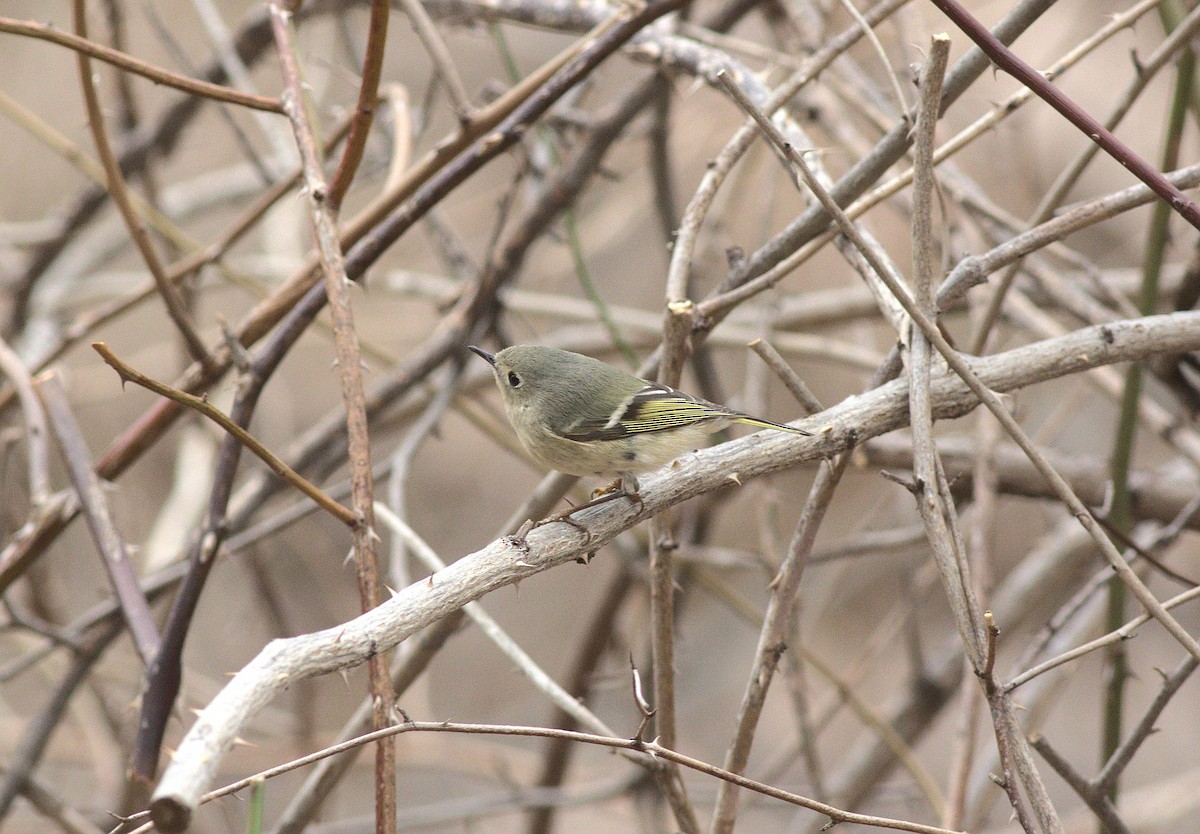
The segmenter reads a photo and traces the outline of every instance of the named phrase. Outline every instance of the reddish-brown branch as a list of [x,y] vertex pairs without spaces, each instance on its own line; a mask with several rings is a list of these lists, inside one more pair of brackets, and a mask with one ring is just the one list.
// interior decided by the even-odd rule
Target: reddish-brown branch
[[74,50],[82,55],[96,58],[119,68],[142,76],[153,82],[203,97],[264,111],[282,113],[282,105],[279,100],[246,93],[220,85],[194,79],[156,67],[120,51],[92,41],[87,38],[32,21],[20,21],[8,18],[0,18],[0,32],[21,35],[54,43]]
[[378,99],[378,90],[385,53],[387,29],[390,6],[389,0],[372,0],[362,77],[349,135],[337,168],[329,184],[327,200],[331,210],[336,214],[361,162],[373,121]]
[[[336,208],[327,200],[328,190],[321,167],[321,155],[305,103],[302,75],[291,37],[290,13],[275,2],[268,5],[285,85],[283,101],[301,157],[310,212],[334,330],[335,345],[348,437],[348,462],[352,491],[352,506],[358,519],[353,529],[353,545],[361,607],[364,613],[378,606],[382,600],[377,560],[372,470],[360,348],[349,297],[349,283],[336,221]],[[385,741],[376,746],[375,793],[375,829],[378,834],[394,833],[396,821],[395,751],[393,743]],[[373,714],[372,726],[379,730],[392,722],[395,695],[389,678],[387,653],[375,653],[368,663]]]
[[[169,315],[179,331],[191,357],[203,366],[207,366],[211,361],[177,288],[168,277],[167,271],[131,198],[116,154],[111,146],[88,55],[82,51],[76,55],[80,78],[80,84],[97,153],[104,168],[110,194],[162,296]],[[80,37],[86,37],[86,10],[84,0],[73,0],[73,22]]]
[[1123,143],[1109,130],[1051,83],[1040,73],[1017,56],[959,4],[953,0],[931,0],[945,14],[1001,69],[1029,88],[1143,182],[1195,228],[1200,229],[1200,207],[1167,179],[1162,173]]

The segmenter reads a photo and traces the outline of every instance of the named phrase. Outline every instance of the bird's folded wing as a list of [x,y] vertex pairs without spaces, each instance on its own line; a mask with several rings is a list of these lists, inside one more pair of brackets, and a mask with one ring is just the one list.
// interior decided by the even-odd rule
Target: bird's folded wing
[[579,441],[613,440],[638,434],[664,431],[707,421],[731,416],[730,412],[666,386],[652,383],[636,393],[616,411],[602,417],[582,419],[573,424],[564,435],[568,439]]

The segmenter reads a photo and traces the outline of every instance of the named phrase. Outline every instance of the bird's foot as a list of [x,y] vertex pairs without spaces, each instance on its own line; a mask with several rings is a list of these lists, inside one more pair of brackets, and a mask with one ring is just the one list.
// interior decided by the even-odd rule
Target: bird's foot
[[625,493],[624,482],[624,478],[618,477],[605,486],[594,490],[591,495],[593,500],[597,499],[603,496]]
[[571,517],[572,513],[590,506],[590,501],[589,503],[577,506],[571,506],[562,511],[553,514],[537,522],[533,527],[538,527],[557,522],[563,522],[573,527],[582,533],[586,542],[591,540],[591,533],[585,526]]

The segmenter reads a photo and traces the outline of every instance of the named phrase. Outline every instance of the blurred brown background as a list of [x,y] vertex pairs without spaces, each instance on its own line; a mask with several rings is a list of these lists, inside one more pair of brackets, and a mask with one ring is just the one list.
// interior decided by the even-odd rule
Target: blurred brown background
[[[859,452],[822,525],[797,603],[802,648],[846,686],[854,702],[793,646],[768,698],[746,775],[842,806],[839,783],[885,721],[914,691],[914,672],[962,656],[911,494],[878,473],[908,469]],[[65,235],[58,225],[91,185],[70,161],[17,122],[18,104],[89,156],[94,153],[71,51],[6,33],[1,36],[0,274],[6,287],[5,338],[32,367],[72,321],[144,283],[147,274],[112,206]],[[590,123],[656,69],[643,46],[611,59],[519,146],[472,177],[391,248],[352,295],[370,385],[423,344],[515,218],[541,198],[540,183],[585,139]],[[680,506],[676,646],[679,750],[713,764],[724,759],[772,578],[814,477],[808,465]],[[575,348],[625,366],[576,276],[570,245],[575,234],[592,281],[640,361],[658,344],[670,243],[655,193],[653,114],[633,119],[571,208],[574,233],[561,216],[527,252],[501,320],[506,338]],[[359,605],[345,528],[318,513],[223,555],[205,591],[186,646],[183,693],[165,743],[172,750],[200,707],[271,638],[314,631],[355,617]],[[707,343],[714,375],[681,386],[778,421],[802,412],[744,343],[756,335],[772,339],[826,406],[858,393],[896,340],[837,248],[828,245],[776,288],[747,302]],[[650,628],[643,524],[585,566],[566,565],[485,597],[483,605],[540,666],[565,684],[589,624],[619,569],[633,576],[587,690],[587,705],[619,733],[632,734],[640,719],[629,692],[629,657],[647,674]],[[488,438],[478,419],[507,432],[487,368],[466,353],[458,397],[414,456],[399,510],[447,562],[489,543],[543,473]],[[265,187],[255,165],[275,176],[295,165],[293,139],[284,117],[207,104],[134,184],[200,246],[218,236]],[[408,734],[397,742],[401,830],[523,831],[545,744],[543,740]],[[950,32],[952,67],[970,43],[928,4],[911,2],[875,30],[888,60],[861,41],[797,96],[790,111],[834,179],[852,167],[898,119],[891,73],[911,104],[917,99],[912,79],[934,32]],[[111,591],[91,537],[77,518],[7,591],[8,621],[0,639],[0,767],[8,770],[68,666],[67,649],[24,663],[47,643],[30,622],[65,628]],[[1037,100],[998,123],[948,163],[934,218],[944,267],[986,248],[1001,224],[961,196],[968,187],[1014,218],[1026,218],[1087,139]],[[99,831],[146,801],[124,784],[143,666],[125,636],[103,655],[71,702],[32,775]],[[147,573],[183,555],[204,509],[219,431],[189,414],[106,492],[120,530]],[[159,398],[119,379],[86,344],[100,340],[145,374],[172,381],[188,361],[157,297],[95,329],[57,361],[94,458]],[[546,725],[554,708],[475,627],[463,627],[398,702],[412,719]],[[1200,741],[1195,682],[1185,683],[1122,778],[1118,808],[1133,832],[1190,831],[1200,825]],[[221,261],[188,284],[194,319],[209,341],[297,268],[312,245],[304,201],[293,191]],[[524,5],[429,6],[472,100],[481,105],[509,85],[499,38],[524,76],[579,36],[562,9],[546,3],[546,26],[517,23]],[[753,253],[808,206],[765,143],[758,141],[719,193],[696,250],[695,298],[703,298],[725,277],[729,246]],[[455,129],[455,116],[406,15],[393,10],[383,80],[408,93],[408,122],[383,104],[343,216],[351,216],[383,189],[399,132],[412,134],[415,160]],[[300,682],[253,720],[246,742],[224,760],[219,785],[330,743],[367,690],[364,669]],[[697,4],[676,37],[741,63],[768,86],[851,23],[840,4],[795,0],[750,13],[727,35],[702,38],[701,24],[720,4]],[[1099,770],[1107,657],[1095,651],[1014,694],[1026,732],[1040,732],[1085,776]],[[554,831],[677,830],[653,784],[608,751],[576,749]],[[663,67],[669,103],[665,142],[676,223],[709,164],[745,119],[732,102],[677,60]],[[960,698],[981,698],[975,682],[944,694],[909,752],[944,793],[964,737],[976,738],[963,829],[1019,831],[1003,793],[987,778],[996,745],[985,708],[964,734]],[[294,348],[265,390],[250,431],[279,452],[342,407],[326,316]],[[1040,445],[1105,469],[1112,452],[1118,405],[1075,376],[1016,392],[1008,402]],[[298,25],[299,55],[324,132],[354,103],[365,32],[365,4],[315,4]],[[1077,535],[1057,501],[1024,497],[1001,485],[977,574],[986,598]],[[1042,264],[1103,307],[1102,285],[1134,301],[1152,212],[1144,207],[1079,232]],[[123,48],[144,61],[192,76],[213,60],[199,5],[115,3],[123,14]],[[1165,35],[1153,10],[1056,82],[1081,106],[1101,119]],[[1038,633],[1104,563],[1081,541],[1067,567],[995,617],[1002,630],[997,672],[1008,680]],[[1057,2],[1015,44],[1031,65],[1045,68],[1128,7],[1115,2]],[[1127,644],[1130,672],[1123,709],[1127,734],[1183,655],[1179,645],[1152,623]],[[1175,76],[1173,64],[1150,81],[1117,134],[1158,165]],[[21,411],[10,401],[4,414],[4,536],[11,543],[30,513]],[[371,831],[371,756],[363,756],[323,807],[312,831]],[[854,810],[938,824],[936,812],[908,769],[882,771]],[[987,70],[947,112],[937,134],[944,142],[1019,88],[1009,76]],[[377,470],[400,449],[433,390],[421,385],[370,424]],[[868,212],[863,221],[905,273],[911,273],[908,190]],[[738,831],[810,831],[824,819],[774,800],[743,793]],[[1143,427],[1137,438],[1134,469],[1177,484],[1195,484],[1195,465]],[[1101,153],[1067,197],[1067,206],[1134,184],[1129,174]],[[1161,309],[1170,309],[1196,234],[1174,217],[1166,251]],[[1037,760],[1067,831],[1095,831],[1098,824],[1070,787]],[[150,130],[180,93],[133,78],[137,130]],[[196,831],[244,831],[245,802],[226,798],[200,810]],[[6,2],[1,14],[71,28],[68,4]],[[1185,577],[1199,577],[1194,534],[1188,531],[1156,557]],[[1024,272],[1016,284],[1066,329],[1084,324]],[[18,798],[0,828],[28,833],[62,827]],[[302,784],[304,770],[267,783],[267,831]],[[116,144],[125,143],[114,69],[94,64]],[[259,94],[280,95],[279,65],[269,43],[249,71]],[[1176,391],[1150,378],[1143,393],[1191,427],[1191,407]],[[979,448],[979,414],[938,424],[938,438]],[[232,32],[263,12],[259,4],[216,2],[212,9]],[[1042,337],[1006,317],[988,351],[998,352]],[[688,773],[688,788],[702,823],[711,811],[716,781]],[[1068,618],[1079,644],[1105,631],[1096,604]],[[60,233],[67,245],[31,285],[25,282],[34,254]],[[973,548],[976,510],[967,478],[954,485]],[[901,531],[900,542],[822,559],[882,531]],[[272,518],[301,499],[287,490],[255,510],[254,522]],[[105,3],[90,3],[91,38],[109,43]],[[973,330],[964,307],[944,320],[962,348]],[[1009,11],[1009,2],[970,3],[972,13],[989,25]],[[811,729],[822,774],[818,788],[798,740]],[[1161,599],[1181,591],[1177,582],[1152,569],[1145,579]],[[1196,159],[1195,113],[1187,114],[1180,164]],[[388,567],[388,585],[428,575],[417,563]],[[1194,606],[1175,611],[1190,634],[1200,633]],[[233,387],[228,378],[209,397],[228,409]],[[264,470],[243,454],[238,484]],[[235,122],[256,154],[251,162],[225,119]],[[70,489],[56,451],[52,487]],[[320,477],[330,487],[346,477],[341,465]],[[182,250],[156,237],[167,262]],[[835,351],[795,336],[828,338]]]

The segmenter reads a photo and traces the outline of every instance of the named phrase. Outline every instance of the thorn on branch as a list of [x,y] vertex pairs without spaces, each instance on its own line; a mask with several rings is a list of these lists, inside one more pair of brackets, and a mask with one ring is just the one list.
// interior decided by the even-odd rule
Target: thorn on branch
[[631,680],[634,702],[643,717],[632,739],[640,745],[644,743],[644,734],[656,711],[650,704],[644,693],[640,673],[635,664],[631,653],[629,659],[631,671]]
[[882,477],[899,485],[915,497],[921,495],[924,490],[924,485],[921,479],[913,479],[898,475],[888,470],[879,470]]

